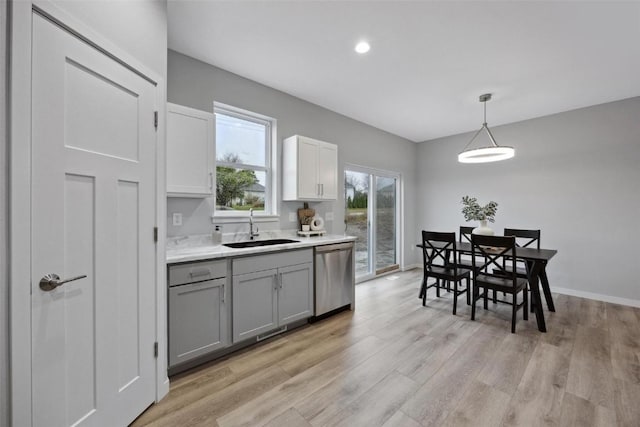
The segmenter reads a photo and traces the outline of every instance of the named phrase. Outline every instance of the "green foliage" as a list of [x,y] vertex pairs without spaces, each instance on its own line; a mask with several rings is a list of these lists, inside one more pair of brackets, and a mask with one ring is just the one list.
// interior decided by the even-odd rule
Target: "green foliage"
[[483,207],[479,205],[476,198],[471,198],[463,195],[461,203],[463,204],[462,213],[466,221],[470,221],[474,220],[478,221],[487,220],[491,222],[495,222],[495,217],[498,205],[495,201],[491,201]]
[[[216,166],[216,203],[220,206],[230,206],[234,199],[243,198],[245,190],[258,181],[254,171],[250,170],[237,169],[232,167]],[[239,157],[233,154],[229,154],[220,160],[229,163],[240,163]]]
[[348,197],[347,202],[347,206],[349,209],[362,208],[366,208],[368,205],[368,196],[365,192],[355,191],[354,198]]

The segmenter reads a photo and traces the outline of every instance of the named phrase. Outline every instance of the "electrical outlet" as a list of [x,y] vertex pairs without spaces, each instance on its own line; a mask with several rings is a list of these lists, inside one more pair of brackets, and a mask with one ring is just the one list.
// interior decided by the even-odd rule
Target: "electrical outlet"
[[295,212],[290,212],[289,215],[289,222],[295,222],[297,220],[297,216]]
[[182,226],[182,214],[180,213],[173,213],[172,216],[172,222],[173,226]]
[[333,221],[334,219],[334,213],[331,211],[327,212],[326,213],[326,218],[325,216],[326,221]]

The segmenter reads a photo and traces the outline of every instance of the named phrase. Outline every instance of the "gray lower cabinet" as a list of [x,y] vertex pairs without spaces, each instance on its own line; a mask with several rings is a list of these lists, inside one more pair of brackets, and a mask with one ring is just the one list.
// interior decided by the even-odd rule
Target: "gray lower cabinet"
[[280,286],[278,290],[278,324],[282,325],[313,316],[313,267],[311,263],[303,264],[285,267],[278,269],[279,279]]
[[225,291],[226,277],[217,279],[169,287],[169,366],[171,367],[227,346],[228,342]]
[[293,322],[313,316],[313,250],[306,250],[286,252],[237,259],[233,261],[233,313],[232,318],[233,344],[256,336]]
[[235,343],[271,330],[277,327],[278,323],[277,312],[277,268],[258,272],[242,274],[233,276],[233,342]]

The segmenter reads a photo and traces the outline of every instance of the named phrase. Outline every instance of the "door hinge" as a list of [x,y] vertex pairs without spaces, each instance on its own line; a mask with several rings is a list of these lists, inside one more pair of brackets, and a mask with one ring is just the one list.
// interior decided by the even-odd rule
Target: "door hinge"
[[157,244],[158,240],[158,227],[154,227],[153,234],[153,238],[155,243],[156,242]]
[[158,358],[158,342],[155,342],[154,345],[154,358]]
[[158,111],[154,111],[154,126],[156,130],[158,127]]

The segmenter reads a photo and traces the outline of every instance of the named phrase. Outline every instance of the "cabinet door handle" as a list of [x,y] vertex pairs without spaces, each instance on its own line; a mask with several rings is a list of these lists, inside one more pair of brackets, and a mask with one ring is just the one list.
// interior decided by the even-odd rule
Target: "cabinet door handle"
[[213,191],[213,172],[209,172],[209,183],[210,191],[214,192]]
[[224,303],[225,301],[225,286],[223,283],[221,286],[221,302]]
[[279,286],[278,281],[278,274],[276,274],[278,273],[274,274],[273,279],[274,277],[274,284],[275,282],[274,290],[277,290]]
[[323,197],[324,193],[324,184],[320,184],[321,186],[321,194]]
[[201,269],[194,269],[189,272],[190,277],[192,278],[205,276],[209,276],[211,273],[211,272],[208,268],[205,268]]
[[282,281],[282,273],[279,273],[279,289],[282,289],[283,286]]
[[317,194],[319,197],[320,193],[320,185],[318,182],[317,187]]

